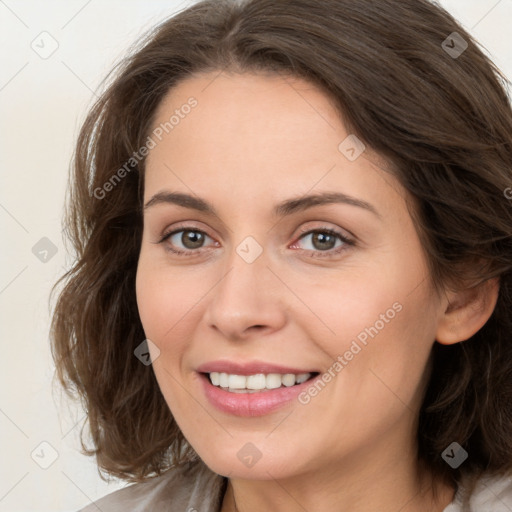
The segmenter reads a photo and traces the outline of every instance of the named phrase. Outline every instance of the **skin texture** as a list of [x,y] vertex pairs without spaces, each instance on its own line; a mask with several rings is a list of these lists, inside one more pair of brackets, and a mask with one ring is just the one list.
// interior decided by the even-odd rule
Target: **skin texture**
[[[471,292],[434,293],[429,281],[425,257],[404,199],[405,193],[394,177],[382,169],[386,164],[368,148],[352,163],[337,148],[349,134],[328,99],[319,89],[299,79],[258,74],[229,74],[214,72],[187,79],[171,90],[157,110],[153,128],[164,122],[193,95],[198,105],[158,142],[147,157],[144,203],[163,190],[193,194],[214,204],[218,217],[172,204],[157,204],[144,210],[144,231],[137,275],[137,300],[145,334],[161,351],[152,364],[162,393],[185,437],[212,471],[231,478],[222,511],[234,510],[233,492],[240,512],[261,510],[314,512],[327,510],[376,511],[441,511],[453,499],[454,489],[436,481],[441,499],[433,504],[431,482],[415,462],[417,417],[429,372],[429,356],[434,342],[455,343],[470,337],[486,322],[495,305],[498,291],[495,283]],[[218,411],[206,400],[195,368],[204,363],[222,358],[240,361],[258,360],[325,372],[364,329],[372,326],[396,302],[401,309],[307,406],[296,401],[271,414],[246,419]],[[325,191],[341,192],[370,203],[379,214],[348,204],[321,205],[283,217],[273,216],[274,205],[286,199]],[[344,244],[336,237],[327,250],[310,235],[301,235],[300,229],[335,229],[356,243],[334,254]],[[159,244],[162,235],[183,226],[206,232],[203,245],[190,246],[180,233]],[[264,251],[250,264],[235,251],[248,235],[254,238]],[[238,459],[237,452],[249,441],[262,453],[259,461],[249,469]],[[166,251],[166,247],[185,250],[194,256],[182,256]]]

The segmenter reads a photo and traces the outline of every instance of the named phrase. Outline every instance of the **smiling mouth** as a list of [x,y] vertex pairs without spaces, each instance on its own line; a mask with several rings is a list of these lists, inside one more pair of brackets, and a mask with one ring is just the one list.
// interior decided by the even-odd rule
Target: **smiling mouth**
[[319,375],[319,372],[314,372],[298,374],[288,374],[270,373],[266,374],[262,373],[250,375],[243,375],[231,374],[220,372],[211,372],[207,373],[202,373],[209,381],[212,385],[229,392],[236,393],[244,393],[248,394],[253,393],[267,392],[276,389],[297,386]]

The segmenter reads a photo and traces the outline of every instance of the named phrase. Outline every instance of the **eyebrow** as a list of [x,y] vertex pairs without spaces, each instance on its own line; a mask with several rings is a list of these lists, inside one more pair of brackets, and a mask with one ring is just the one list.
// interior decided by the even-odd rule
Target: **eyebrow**
[[[315,206],[329,204],[341,203],[361,208],[366,210],[381,218],[381,216],[373,205],[365,201],[343,193],[337,192],[324,192],[288,199],[275,206],[273,212],[275,216],[282,217],[306,210]],[[144,206],[144,210],[159,204],[174,204],[186,208],[192,209],[219,217],[216,211],[212,204],[201,198],[184,193],[167,191],[161,191],[153,196]]]

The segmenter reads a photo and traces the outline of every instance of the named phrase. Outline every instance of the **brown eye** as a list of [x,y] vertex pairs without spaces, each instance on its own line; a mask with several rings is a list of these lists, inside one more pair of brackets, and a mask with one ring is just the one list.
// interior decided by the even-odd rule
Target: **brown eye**
[[[317,229],[315,230],[311,230],[301,235],[299,240],[310,238],[310,245],[313,246],[305,250],[319,251],[323,252],[349,245],[355,244],[341,233],[331,229]],[[336,246],[338,239],[341,243]]]
[[202,249],[206,239],[214,240],[202,231],[197,229],[181,229],[178,229],[164,235],[159,242],[160,243],[168,242],[166,244],[166,249],[175,253],[181,254],[189,252],[191,253],[199,253],[198,249]]
[[[356,242],[335,229],[324,227],[326,228],[320,228],[308,230],[303,230],[300,236],[297,240],[291,247],[300,249],[300,252],[305,252],[308,257],[317,258],[326,258],[333,257],[356,246]],[[309,240],[309,243],[304,243],[304,240]]]
[[338,237],[329,233],[319,232],[313,232],[312,235],[312,244],[316,249],[321,250],[329,250],[335,247],[336,241]]
[[188,249],[196,249],[200,247],[204,242],[204,235],[202,232],[190,230],[181,231],[182,235],[179,239],[182,244]]

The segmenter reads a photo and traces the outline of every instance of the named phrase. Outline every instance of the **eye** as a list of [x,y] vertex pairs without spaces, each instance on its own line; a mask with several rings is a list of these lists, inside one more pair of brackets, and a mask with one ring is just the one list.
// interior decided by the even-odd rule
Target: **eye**
[[[188,256],[199,253],[197,249],[201,249],[206,239],[214,240],[203,231],[192,227],[177,229],[163,235],[163,237],[156,243],[162,243],[169,241],[170,243],[166,244],[165,249],[173,253]],[[181,244],[183,248],[181,248],[179,244]]]
[[[342,233],[331,228],[324,227],[315,229],[303,229],[301,235],[298,240],[305,240],[310,236],[310,244],[311,248],[298,248],[308,253],[312,257],[328,257],[333,256],[355,245],[354,241],[348,238]],[[170,242],[165,244],[165,250],[178,255],[185,257],[195,256],[201,254],[206,240],[209,239],[213,241],[218,245],[214,240],[203,231],[191,226],[182,226],[181,228],[165,233],[157,243]],[[298,241],[290,247],[297,248]]]
[[[310,248],[302,249],[311,252],[310,256],[315,257],[330,257],[348,249],[349,246],[354,246],[355,242],[347,237],[342,233],[331,228],[324,227],[311,230],[303,230],[299,240],[310,238]],[[296,247],[297,243],[296,241],[292,247]],[[337,245],[336,245],[337,241],[341,242]]]

